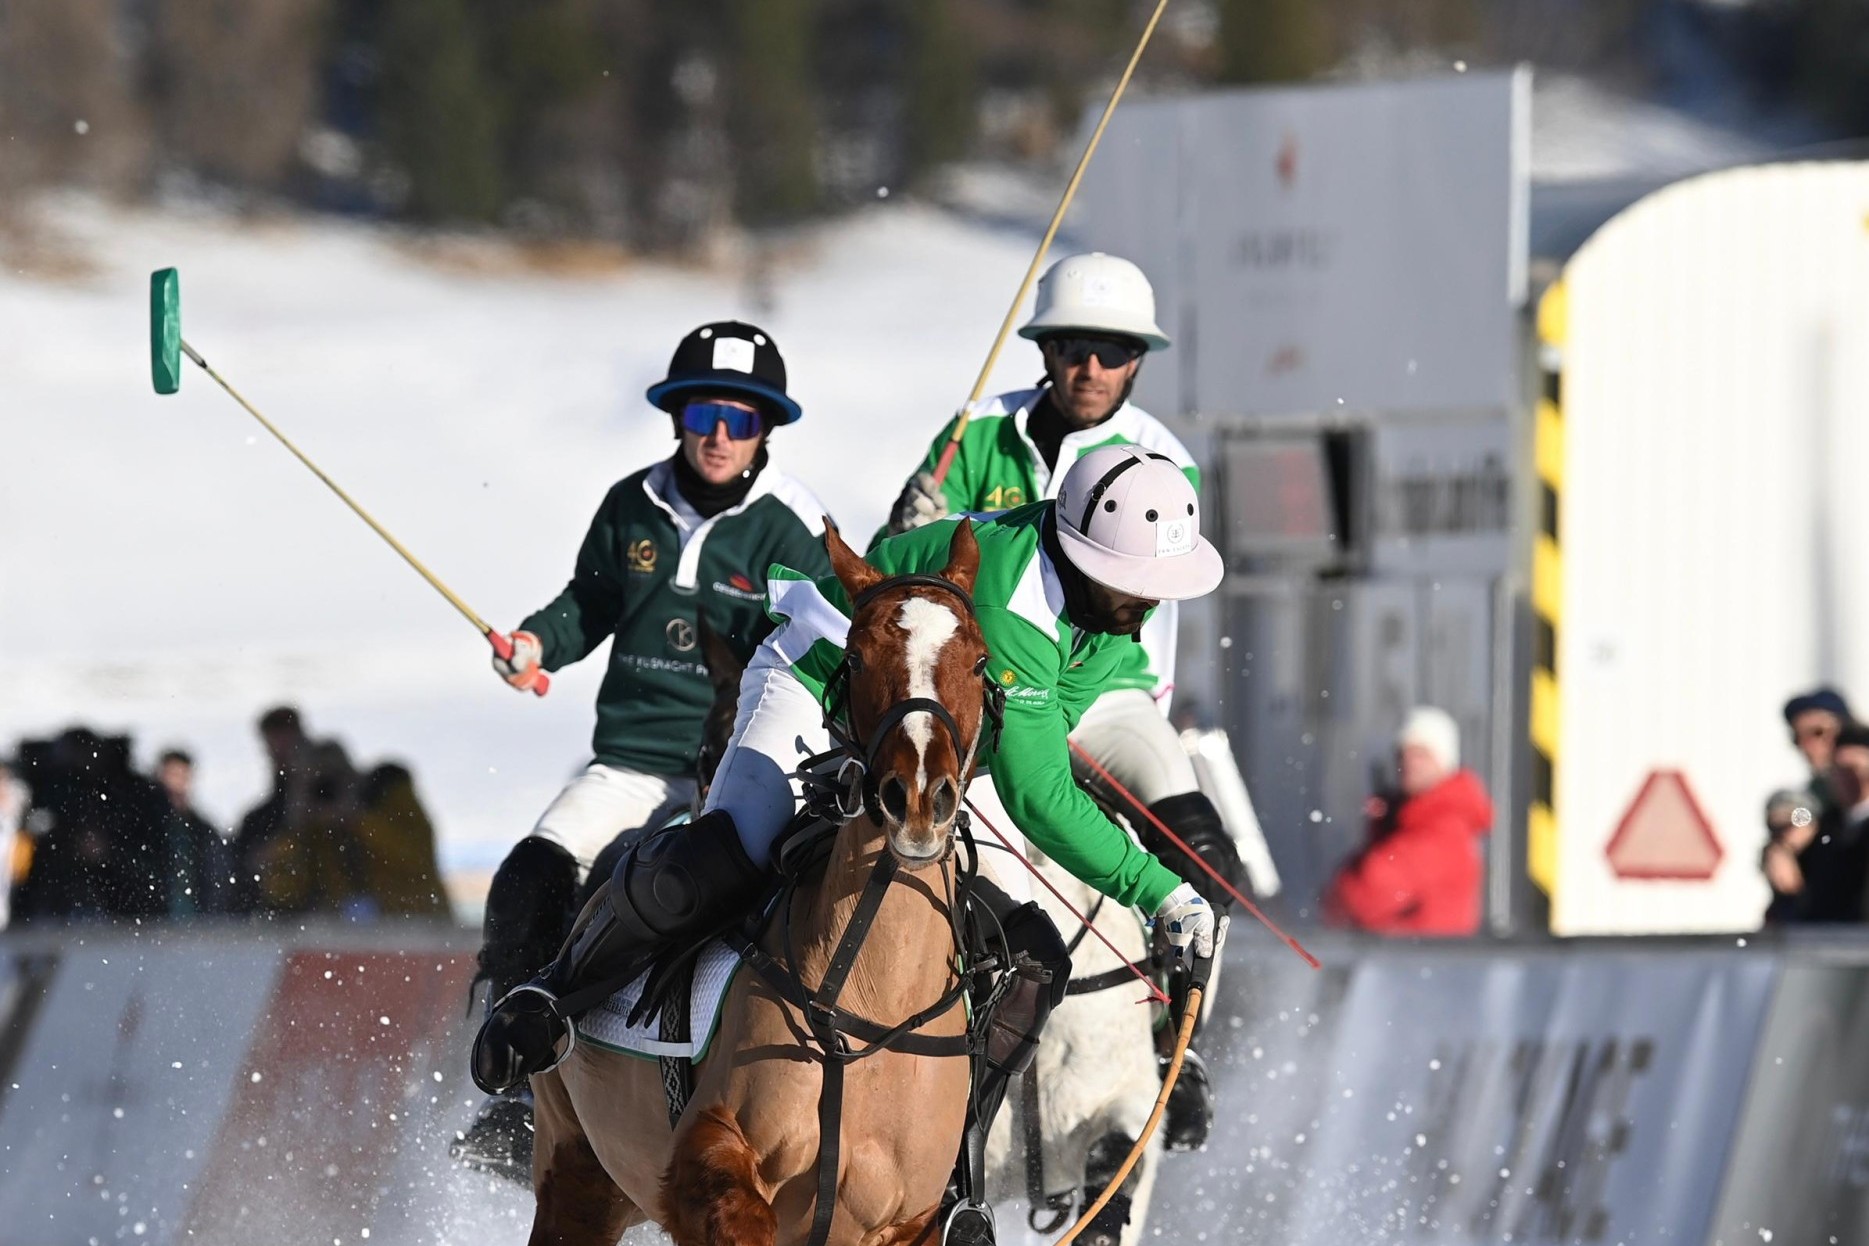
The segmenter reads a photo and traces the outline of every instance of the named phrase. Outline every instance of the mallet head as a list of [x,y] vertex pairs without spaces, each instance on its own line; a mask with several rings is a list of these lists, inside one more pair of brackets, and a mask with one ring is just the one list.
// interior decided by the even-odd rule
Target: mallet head
[[179,278],[177,270],[172,267],[153,272],[151,276],[151,320],[150,324],[152,377],[155,391],[162,396],[178,392],[181,382],[181,361],[182,339],[180,327]]

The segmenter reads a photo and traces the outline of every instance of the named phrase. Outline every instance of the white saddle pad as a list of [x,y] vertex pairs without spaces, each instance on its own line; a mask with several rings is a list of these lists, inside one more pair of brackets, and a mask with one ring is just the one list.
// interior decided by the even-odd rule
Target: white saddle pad
[[637,1026],[628,1026],[626,1018],[639,999],[647,972],[576,1021],[579,1039],[616,1052],[653,1058],[672,1057],[699,1060],[705,1055],[718,1024],[721,1005],[741,961],[735,952],[716,940],[702,951],[695,966],[690,1001],[690,1040],[680,1043],[659,1038],[659,1017]]

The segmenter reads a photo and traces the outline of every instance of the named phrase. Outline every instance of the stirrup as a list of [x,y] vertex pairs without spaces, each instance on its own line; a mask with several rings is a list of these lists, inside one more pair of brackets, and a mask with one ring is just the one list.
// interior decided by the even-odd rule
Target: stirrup
[[[521,984],[496,1002],[476,1035],[469,1060],[474,1083],[487,1094],[504,1095],[526,1082],[528,1077],[555,1069],[576,1050],[577,1026],[560,1010],[558,996],[537,981]],[[505,1045],[510,1058],[502,1063],[516,1069],[516,1077],[497,1085],[491,1073],[487,1073],[489,1036],[497,1027],[501,1032],[498,1040]],[[513,1041],[515,1025],[528,1023],[558,1030],[542,1055]],[[529,1001],[528,996],[538,996],[538,1002]]]
[[996,1225],[991,1205],[962,1199],[952,1207],[944,1222],[942,1232],[942,1246],[996,1246]]

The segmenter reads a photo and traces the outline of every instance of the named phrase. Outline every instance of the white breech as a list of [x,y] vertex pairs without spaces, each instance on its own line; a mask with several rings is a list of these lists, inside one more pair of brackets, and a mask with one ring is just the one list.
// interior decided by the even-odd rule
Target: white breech
[[[1145,808],[1165,798],[1198,790],[1197,774],[1178,735],[1149,694],[1141,689],[1116,689],[1099,696],[1083,716],[1070,738],[1113,775]],[[1098,775],[1074,756],[1073,765],[1079,779],[1120,809],[1127,806]]]
[[596,855],[620,833],[643,826],[659,825],[692,802],[696,785],[691,778],[643,773],[595,762],[571,781],[550,804],[531,833],[560,845],[577,859],[580,876],[588,871]]

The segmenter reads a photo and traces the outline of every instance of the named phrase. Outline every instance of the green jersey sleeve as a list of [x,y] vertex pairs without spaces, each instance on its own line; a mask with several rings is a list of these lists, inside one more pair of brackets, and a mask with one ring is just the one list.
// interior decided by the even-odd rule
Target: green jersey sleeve
[[1002,609],[981,610],[981,622],[988,639],[990,671],[1006,693],[1005,722],[997,745],[984,756],[1000,800],[1017,829],[1072,875],[1119,902],[1153,912],[1181,881],[1105,816],[1075,782],[1068,752],[1067,675],[1059,649],[1026,621]]
[[543,667],[553,671],[584,658],[612,635],[623,608],[622,571],[616,561],[616,525],[612,513],[617,510],[617,490],[626,487],[626,483],[616,486],[601,505],[580,548],[571,580],[552,602],[523,620],[519,628],[540,637]]

